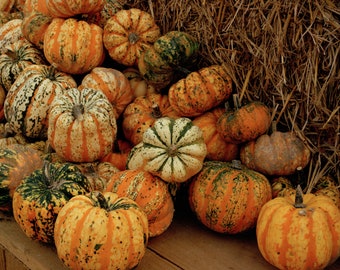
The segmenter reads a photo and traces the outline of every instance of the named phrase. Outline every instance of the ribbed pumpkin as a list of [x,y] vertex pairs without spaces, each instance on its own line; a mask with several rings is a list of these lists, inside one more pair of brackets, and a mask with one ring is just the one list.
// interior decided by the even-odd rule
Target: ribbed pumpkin
[[25,17],[26,16],[30,14],[30,13],[36,11],[40,12],[44,14],[49,14],[46,3],[46,0],[25,0],[23,7],[23,12]]
[[129,80],[131,87],[132,90],[134,94],[134,97],[145,96],[149,95],[150,94],[156,93],[156,89],[144,79],[138,69],[131,67],[124,70],[123,69],[123,73],[128,80]]
[[144,256],[148,242],[148,226],[146,214],[133,200],[125,197],[120,197],[116,194],[111,192],[92,192],[86,196],[82,195],[73,197],[60,211],[55,224],[55,244],[58,256],[69,269],[132,269],[137,266]]
[[49,12],[53,17],[68,18],[80,14],[94,13],[99,11],[103,8],[105,0],[50,0],[46,0],[46,5]]
[[224,109],[220,107],[216,107],[211,110],[206,112],[201,115],[194,118],[193,121],[194,125],[198,126],[202,130],[203,134],[204,140],[207,146],[207,154],[206,159],[210,160],[229,161],[238,158],[239,154],[239,146],[236,144],[226,143],[219,133],[217,129],[217,122],[220,116],[224,113]]
[[155,121],[153,126],[149,128],[144,132],[142,142],[136,145],[130,152],[127,163],[127,169],[134,169],[141,168],[159,177],[167,182],[174,183],[181,183],[186,181],[201,170],[207,151],[202,132],[200,128],[194,125],[189,118],[182,118],[174,119],[167,117],[163,117]]
[[27,67],[34,64],[45,64],[46,62],[43,55],[41,51],[37,49],[34,45],[26,40],[19,40],[7,46],[5,51],[0,55],[0,84],[2,84],[6,91],[8,91],[16,79],[23,70]]
[[63,158],[68,161],[75,162],[91,162],[101,158],[111,151],[115,139],[117,134],[117,126],[113,107],[105,95],[100,91],[90,88],[85,88],[80,91],[76,88],[71,88],[68,91],[54,99],[50,107],[49,113],[48,140],[52,148]]
[[132,66],[136,65],[142,51],[151,46],[157,39],[160,35],[160,30],[153,17],[147,12],[136,8],[132,8],[127,10],[120,10],[108,20],[104,27],[103,38],[104,45],[108,52],[111,58],[117,62],[126,66]]
[[278,197],[266,203],[261,210],[257,222],[256,231],[258,247],[265,260],[279,269],[290,269],[294,270],[307,269],[323,269],[328,265],[335,261],[340,255],[340,211],[330,198],[323,196],[316,196],[310,193],[303,195],[301,189],[298,188],[295,195],[287,197]]
[[56,96],[61,94],[71,88],[76,87],[76,83],[71,75],[58,71],[54,67],[45,65],[30,65],[22,72],[21,72],[8,92],[6,97],[4,106],[5,116],[7,121],[14,132],[20,133],[29,138],[38,139],[36,138],[47,139],[48,117],[48,112],[50,105]]
[[97,67],[92,69],[90,73],[85,76],[82,81],[78,88],[78,89],[89,88],[97,89],[103,92],[107,97],[110,102],[113,106],[115,110],[115,115],[117,119],[124,110],[128,104],[132,102],[134,98],[133,90],[130,85],[129,80],[125,77],[123,73],[116,69],[103,67]]
[[243,163],[250,168],[268,175],[289,175],[294,173],[298,167],[305,168],[310,161],[311,153],[309,149],[293,132],[284,132],[276,131],[269,135],[265,134],[260,136],[255,140],[248,142],[241,147],[240,154],[240,158]]
[[271,121],[271,117],[269,108],[263,103],[259,101],[253,101],[241,106],[238,100],[238,96],[234,94],[234,109],[226,109],[226,112],[222,115],[220,117],[217,122],[217,128],[219,132],[226,142],[230,143],[239,144],[253,140],[267,132],[270,126]]
[[311,192],[315,195],[317,196],[322,195],[330,197],[338,208],[340,208],[340,192],[338,184],[334,178],[330,175],[323,175],[317,182],[314,186]]
[[167,230],[172,221],[174,213],[174,204],[166,183],[156,176],[154,176],[150,173],[140,169],[136,169],[134,170],[126,170],[113,174],[107,185],[106,191],[117,193],[120,197],[127,197],[135,201],[143,210],[146,214],[148,219],[149,232],[149,236],[152,237],[158,236]]
[[154,122],[158,119],[162,117],[170,117],[175,119],[180,117],[172,108],[169,102],[167,95],[157,93],[146,96],[141,96],[134,99],[126,108],[123,114],[123,118],[122,127],[125,138],[135,145],[142,141],[143,134],[149,127],[153,126]]
[[108,183],[111,179],[112,175],[120,171],[117,167],[108,162],[90,162],[88,163],[76,163],[76,165],[87,179],[91,187],[91,191],[99,191],[103,192],[106,188]]
[[101,65],[105,57],[102,37],[103,33],[103,29],[97,25],[93,24],[89,24],[85,21],[72,18],[65,19],[59,18],[54,18],[46,29],[44,37],[44,44],[43,48],[46,59],[59,70],[72,74],[83,74],[88,72],[93,68]]
[[208,67],[203,68],[198,71],[192,72],[185,78],[178,81],[171,86],[168,93],[169,97],[169,101],[174,110],[176,111],[182,116],[192,117],[200,115],[222,103],[224,101],[228,99],[232,91],[232,81],[230,76],[226,72],[222,66],[217,65],[213,65]]
[[13,19],[3,24],[0,28],[0,55],[6,51],[6,47],[12,44],[16,41],[24,39],[24,37],[21,29],[21,25],[23,20],[20,18],[16,19]]
[[5,211],[11,211],[12,207],[12,200],[14,192],[18,185],[21,183],[22,179],[29,175],[34,171],[41,168],[43,165],[43,161],[41,157],[40,152],[20,144],[12,144],[0,149],[0,210]]
[[255,227],[256,223],[261,207],[272,198],[270,183],[265,176],[242,165],[237,163],[214,161],[206,161],[201,171],[193,177],[189,187],[189,203],[191,208],[201,223],[210,229],[217,232],[227,234],[236,234]]
[[13,216],[20,227],[29,238],[46,243],[54,243],[54,226],[56,218],[60,210],[72,197],[80,194],[84,194],[90,191],[90,186],[85,177],[75,165],[70,163],[53,163],[45,162],[43,167],[36,170],[28,176],[24,178],[13,194]]

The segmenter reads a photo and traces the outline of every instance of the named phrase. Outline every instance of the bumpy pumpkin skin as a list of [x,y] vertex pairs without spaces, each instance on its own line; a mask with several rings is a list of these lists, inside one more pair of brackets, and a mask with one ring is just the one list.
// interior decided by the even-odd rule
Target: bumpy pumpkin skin
[[55,225],[55,244],[58,256],[69,269],[132,269],[138,265],[145,253],[148,241],[148,224],[146,215],[142,209],[132,200],[126,197],[120,197],[116,194],[111,192],[92,192],[86,196],[84,195],[75,196],[63,207],[58,216]]
[[328,265],[334,262],[340,255],[340,212],[331,199],[325,196],[316,196],[310,193],[303,196],[303,201],[304,207],[300,208],[295,207],[295,195],[283,197],[278,197],[270,201],[263,206],[260,212],[257,223],[256,231],[258,246],[263,257],[271,264],[280,269],[290,269],[294,270],[307,269],[323,269]]
[[50,0],[46,0],[46,6],[50,14],[54,17],[67,18],[72,17],[79,14],[93,13],[98,12],[103,8],[105,0]]
[[156,93],[145,96],[141,96],[134,99],[134,101],[127,106],[123,114],[123,119],[122,126],[124,135],[126,139],[130,141],[134,145],[136,145],[142,141],[143,133],[150,127],[152,127],[156,120],[162,117],[170,117],[175,119],[181,116],[175,111],[173,109],[169,102],[168,96],[162,94]]
[[271,118],[269,108],[261,102],[255,101],[247,104],[233,111],[228,111],[220,117],[217,123],[218,130],[226,142],[230,143],[239,144],[256,139],[258,137],[266,132],[270,128]]
[[73,18],[64,19],[60,18],[54,18],[45,31],[43,51],[48,62],[59,70],[71,74],[83,74],[88,72],[94,68],[101,65],[105,57],[102,37],[103,33],[103,29],[95,24],[89,24],[85,21],[80,20],[78,21]]
[[308,163],[309,163],[311,155],[310,151],[298,137],[293,132],[282,132],[276,131],[269,135],[263,134],[256,139],[247,143],[241,147],[240,154],[240,158],[243,164],[244,164],[250,168],[268,175],[289,175],[294,173],[298,167],[305,168]]
[[50,163],[46,162],[42,168],[36,170],[22,181],[13,194],[13,216],[20,227],[29,238],[46,243],[54,243],[54,226],[56,218],[61,208],[74,196],[81,194],[85,194],[90,191],[90,185],[85,177],[75,165],[70,163]]
[[272,198],[270,183],[265,176],[244,166],[238,168],[234,168],[231,162],[210,161],[206,161],[201,171],[193,177],[189,187],[189,203],[192,210],[196,215],[199,221],[207,227],[217,232],[227,234],[236,234],[255,227],[259,212],[262,206]]
[[203,133],[204,140],[207,146],[207,154],[206,159],[209,160],[227,161],[231,161],[238,158],[239,154],[239,145],[225,142],[225,141],[220,134],[217,129],[216,124],[220,116],[224,113],[224,109],[220,107],[216,107],[210,111],[206,112],[199,116],[193,119],[193,123],[201,129]]
[[209,110],[217,106],[224,101],[229,98],[232,91],[232,82],[231,78],[221,66],[217,65],[213,65],[205,68],[203,68],[196,72],[191,72],[187,77],[180,80],[173,84],[169,89],[168,95],[171,106],[183,117],[192,117],[200,115]]
[[30,65],[25,70],[25,72],[21,72],[14,83],[9,90],[7,94],[4,106],[5,117],[10,126],[13,131],[19,134],[22,134],[28,138],[37,139],[47,139],[48,116],[49,107],[56,96],[61,94],[69,89],[77,86],[76,82],[71,75],[58,71],[54,67],[45,65]]
[[115,110],[115,117],[118,118],[124,110],[128,104],[132,102],[134,98],[133,91],[130,84],[128,80],[123,73],[118,70],[111,68],[100,67],[96,67],[88,74],[84,77],[81,83],[77,89],[90,88],[99,90],[103,92],[107,97],[110,102],[113,106]]
[[76,88],[70,88],[68,91],[54,99],[50,107],[49,113],[48,140],[51,146],[56,152],[59,155],[66,160],[72,162],[90,162],[98,160],[110,152],[117,134],[117,126],[113,107],[103,92],[90,88],[85,88],[80,91]]
[[111,58],[117,62],[126,66],[136,66],[141,53],[141,52],[150,47],[157,39],[160,35],[160,30],[158,26],[155,22],[151,14],[136,8],[125,10],[120,10],[108,20],[104,27],[103,38],[104,45],[108,52]]
[[159,177],[167,182],[174,183],[182,183],[187,181],[194,175],[200,171],[203,165],[203,161],[206,156],[207,152],[206,146],[201,129],[193,124],[189,118],[182,118],[174,119],[167,117],[162,117],[155,122],[153,126],[149,128],[144,132],[142,142],[136,145],[130,152],[127,163],[127,169],[134,169],[141,168]]
[[44,164],[39,151],[30,148],[23,145],[17,144],[12,144],[0,149],[0,211],[12,211],[12,200],[15,189],[16,189],[25,177],[30,175],[34,171],[41,168]]
[[126,170],[113,174],[107,185],[106,191],[117,193],[120,197],[127,197],[135,201],[143,210],[147,214],[149,230],[149,236],[152,237],[158,236],[167,230],[172,221],[175,209],[171,195],[168,189],[168,185],[158,177],[152,175],[152,174],[141,169],[136,169],[134,170]]

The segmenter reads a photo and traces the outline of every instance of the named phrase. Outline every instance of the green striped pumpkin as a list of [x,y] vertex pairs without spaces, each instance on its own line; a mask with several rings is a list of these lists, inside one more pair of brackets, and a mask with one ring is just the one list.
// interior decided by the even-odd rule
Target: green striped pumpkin
[[74,162],[91,162],[99,159],[103,157],[111,151],[117,134],[117,127],[114,109],[111,103],[103,92],[92,88],[84,88],[80,90],[77,88],[72,88],[55,98],[50,107],[49,113],[48,132],[48,140],[51,146],[56,152],[56,153],[67,161]]
[[13,194],[13,216],[20,227],[29,238],[46,243],[54,243],[54,225],[58,214],[62,207],[74,196],[86,193],[90,191],[90,185],[86,178],[75,164],[67,163],[53,163],[45,162],[43,167],[36,170],[22,181]]
[[220,233],[231,234],[236,234],[255,227],[259,213],[263,205],[272,198],[271,186],[268,180],[265,176],[242,165],[238,166],[230,162],[212,161],[206,161],[201,171],[193,177],[189,187],[189,203],[192,210],[196,215],[200,222],[210,229]]
[[21,40],[14,42],[7,46],[5,51],[0,55],[0,84],[8,91],[16,79],[25,68],[33,64],[45,64],[44,56],[40,50],[36,48],[33,44],[25,40]]
[[131,150],[127,163],[127,168],[132,169],[141,168],[159,177],[167,182],[178,183],[184,182],[201,170],[207,151],[206,145],[204,141],[203,134],[200,128],[194,125],[192,121],[188,118],[181,118],[175,119],[167,117],[162,117],[155,121],[154,125],[144,132],[142,142],[138,144]]
[[77,86],[76,81],[68,74],[58,71],[54,67],[45,65],[31,65],[24,70],[18,77],[9,90],[5,99],[4,108],[5,117],[13,131],[17,133],[20,133],[29,138],[38,139],[47,139],[48,115],[49,106],[56,96],[61,94],[68,89]]
[[61,210],[56,220],[55,227],[55,244],[58,256],[69,269],[135,269],[145,254],[148,242],[148,223],[146,215],[142,209],[133,200],[126,197],[120,197],[118,194],[110,192],[92,192],[86,195],[79,195],[72,198]]

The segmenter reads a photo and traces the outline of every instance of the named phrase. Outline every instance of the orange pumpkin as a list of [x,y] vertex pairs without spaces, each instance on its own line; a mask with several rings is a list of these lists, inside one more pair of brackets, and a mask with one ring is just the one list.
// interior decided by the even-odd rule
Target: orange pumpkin
[[169,94],[169,102],[175,111],[182,116],[186,116],[190,117],[197,116],[215,107],[224,101],[228,99],[232,91],[232,81],[230,76],[226,72],[222,66],[216,65],[205,67],[196,72],[191,72],[187,77],[180,80],[173,84],[169,89],[168,96]]
[[140,73],[139,70],[132,67],[131,67],[124,70],[123,69],[123,74],[126,76],[129,81],[135,97],[141,96],[145,96],[153,93],[157,93],[155,87],[147,82]]
[[102,28],[94,24],[89,24],[82,20],[77,20],[73,18],[64,19],[60,18],[54,18],[46,29],[43,42],[44,44],[43,48],[45,56],[49,63],[61,71],[73,74],[81,74],[86,73],[95,67],[101,65],[105,57],[102,36],[103,32]]
[[158,26],[155,22],[151,14],[136,8],[125,10],[120,10],[109,19],[104,26],[103,39],[104,45],[108,52],[111,58],[117,62],[126,66],[132,66],[136,65],[142,51],[151,46],[157,39],[160,35],[160,30]]
[[6,52],[7,48],[7,46],[9,46],[15,42],[16,41],[25,39],[23,34],[22,32],[21,25],[23,20],[20,18],[16,19],[13,19],[3,24],[0,28],[0,55],[5,52]]
[[228,162],[212,161],[206,161],[203,166],[202,170],[194,176],[189,188],[189,200],[190,206],[200,222],[212,230],[220,233],[231,234],[236,234],[255,227],[256,223],[261,207],[272,198],[270,184],[268,180],[265,176],[242,165]]
[[276,131],[269,135],[265,134],[260,136],[255,140],[248,142],[241,147],[240,154],[240,158],[243,164],[244,164],[250,168],[258,171],[267,175],[289,175],[294,173],[298,167],[305,168],[310,161],[311,153],[309,149],[293,132],[284,132]]
[[217,122],[217,129],[226,142],[230,143],[239,144],[256,139],[256,138],[265,133],[269,129],[271,121],[271,117],[269,108],[261,102],[257,101],[250,102],[245,105],[241,106],[238,101],[237,95],[233,95],[235,108],[232,110],[227,109],[225,113],[221,115]]
[[103,8],[104,4],[104,0],[61,0],[63,1],[57,0],[46,0],[46,5],[49,12],[53,17],[68,18],[80,14],[94,13],[99,11]]
[[295,195],[283,197],[278,197],[268,202],[262,207],[257,221],[256,232],[258,247],[263,257],[271,264],[280,269],[323,269],[328,265],[335,261],[340,255],[340,211],[330,198],[323,196],[316,196],[310,193],[303,195],[299,186]]
[[123,73],[118,70],[111,68],[97,67],[92,69],[90,73],[85,76],[82,81],[78,88],[78,89],[89,88],[97,89],[103,92],[107,97],[110,102],[113,106],[115,110],[115,115],[117,119],[124,110],[127,105],[133,101],[134,97],[133,91],[128,80]]
[[179,116],[173,109],[168,100],[168,96],[162,94],[157,93],[146,96],[141,96],[134,99],[134,101],[127,106],[123,114],[123,118],[122,127],[125,138],[135,145],[142,141],[143,134],[149,127],[153,126],[154,122],[159,118],[167,116],[173,118],[179,118]]
[[201,115],[194,118],[193,121],[194,125],[198,126],[202,130],[203,134],[204,140],[207,146],[207,154],[206,159],[210,160],[229,161],[238,158],[239,154],[239,145],[225,142],[225,141],[219,133],[216,126],[218,120],[220,116],[224,113],[224,109],[220,107],[216,107],[211,110],[206,112]]
[[14,6],[16,0],[1,0],[0,5],[0,11],[3,11],[10,12]]
[[117,168],[122,171],[126,169],[126,165],[129,153],[133,147],[130,142],[124,139],[116,139],[114,143],[113,150],[106,155],[102,158],[99,160],[102,162],[108,162],[110,163]]
[[172,222],[174,211],[174,206],[167,184],[157,177],[152,175],[152,174],[141,169],[137,169],[133,170],[126,170],[113,174],[107,185],[106,191],[117,193],[120,197],[127,197],[133,200],[143,209],[147,216],[149,229],[149,236],[154,237],[159,235],[166,231]]

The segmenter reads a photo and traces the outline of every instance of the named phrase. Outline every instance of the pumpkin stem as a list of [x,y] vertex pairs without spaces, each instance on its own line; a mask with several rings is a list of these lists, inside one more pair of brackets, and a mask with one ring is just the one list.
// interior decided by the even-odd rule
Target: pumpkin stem
[[152,116],[155,118],[161,118],[162,116],[162,114],[158,104],[153,104],[152,107]]
[[241,162],[240,160],[232,160],[232,165],[231,165],[233,169],[236,169],[241,170],[242,169]]
[[107,210],[109,209],[109,207],[106,199],[102,193],[98,191],[93,191],[92,193],[96,199],[99,204],[99,207],[104,209]]
[[47,186],[50,186],[51,180],[51,172],[50,174],[51,168],[51,162],[49,162],[49,161],[45,159],[43,163],[43,173],[42,177],[44,181]]
[[83,118],[84,111],[84,107],[83,104],[77,104],[73,106],[72,114],[75,119],[82,120]]
[[296,208],[305,208],[305,204],[303,202],[303,193],[302,189],[300,185],[298,185],[296,189],[295,201],[294,206]]
[[130,43],[131,44],[135,44],[139,39],[139,37],[136,33],[132,32],[133,33],[129,33],[128,38],[128,39]]

